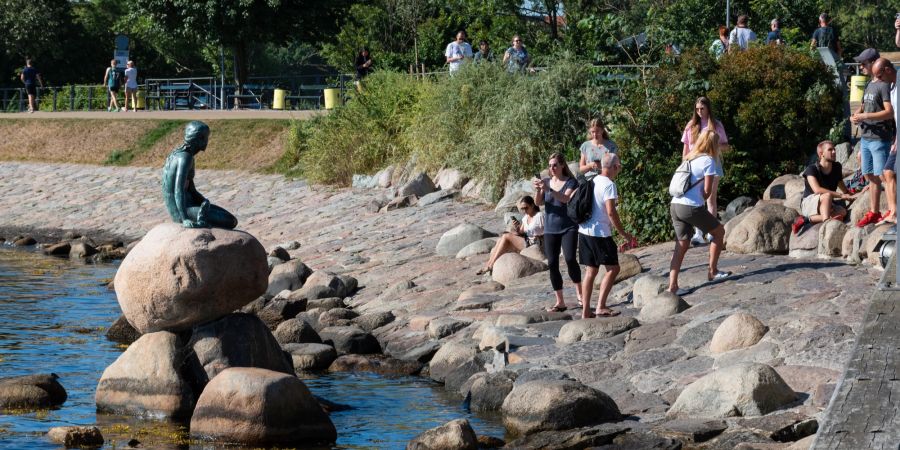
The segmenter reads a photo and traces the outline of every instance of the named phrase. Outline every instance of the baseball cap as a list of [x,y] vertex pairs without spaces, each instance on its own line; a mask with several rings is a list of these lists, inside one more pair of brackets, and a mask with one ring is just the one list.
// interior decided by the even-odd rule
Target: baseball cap
[[872,48],[867,48],[861,52],[858,56],[854,57],[854,61],[861,63],[874,61],[880,57],[880,55],[878,51]]

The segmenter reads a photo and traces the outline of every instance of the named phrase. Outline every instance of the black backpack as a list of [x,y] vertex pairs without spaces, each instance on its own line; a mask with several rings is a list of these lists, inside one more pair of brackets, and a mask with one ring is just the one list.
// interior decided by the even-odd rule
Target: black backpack
[[594,184],[593,179],[587,179],[583,175],[579,175],[576,179],[579,184],[570,200],[567,204],[567,216],[576,223],[580,224],[586,221],[591,217],[594,200]]

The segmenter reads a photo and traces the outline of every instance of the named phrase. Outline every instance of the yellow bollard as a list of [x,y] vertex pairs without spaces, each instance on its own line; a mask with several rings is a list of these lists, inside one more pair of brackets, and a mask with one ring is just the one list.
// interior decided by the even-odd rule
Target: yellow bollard
[[146,105],[146,93],[143,89],[139,89],[136,93],[133,98],[133,102],[132,109],[136,110],[139,109],[145,109]]
[[329,88],[324,90],[325,109],[328,110],[333,109],[341,104],[340,90],[336,88]]
[[287,91],[283,89],[275,89],[273,97],[273,104],[272,109],[279,110],[285,110],[285,98],[287,94]]
[[868,77],[863,75],[857,75],[851,77],[851,83],[850,102],[862,102],[864,95],[865,88],[868,81]]

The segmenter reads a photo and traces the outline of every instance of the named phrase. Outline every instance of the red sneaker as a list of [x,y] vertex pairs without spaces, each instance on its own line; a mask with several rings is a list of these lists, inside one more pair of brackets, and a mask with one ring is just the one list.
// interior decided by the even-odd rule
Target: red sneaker
[[865,214],[865,216],[857,222],[857,227],[862,228],[869,224],[877,223],[881,218],[880,214],[873,211],[870,211]]
[[792,230],[794,234],[799,234],[799,233],[807,223],[808,219],[805,217],[801,215],[796,218],[792,225]]

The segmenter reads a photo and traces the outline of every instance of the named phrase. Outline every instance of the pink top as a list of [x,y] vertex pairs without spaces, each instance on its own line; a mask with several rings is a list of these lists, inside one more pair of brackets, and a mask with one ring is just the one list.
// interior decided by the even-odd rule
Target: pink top
[[[690,122],[685,128],[682,136],[681,143],[687,144],[688,152],[683,152],[683,156],[686,156],[689,151],[692,150],[694,145],[692,141],[692,136],[690,130]],[[728,138],[723,126],[719,120],[715,120],[715,131],[719,137],[719,144],[724,145],[728,144]],[[707,128],[708,120],[701,119],[701,125],[700,129],[701,131]]]

